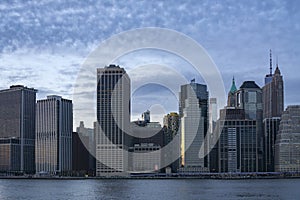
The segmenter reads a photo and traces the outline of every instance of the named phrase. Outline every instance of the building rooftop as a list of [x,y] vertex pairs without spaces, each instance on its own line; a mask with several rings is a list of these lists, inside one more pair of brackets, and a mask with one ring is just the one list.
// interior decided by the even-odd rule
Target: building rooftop
[[259,89],[260,87],[254,82],[256,81],[247,81],[243,82],[243,83],[240,87],[241,89],[246,88],[255,88]]

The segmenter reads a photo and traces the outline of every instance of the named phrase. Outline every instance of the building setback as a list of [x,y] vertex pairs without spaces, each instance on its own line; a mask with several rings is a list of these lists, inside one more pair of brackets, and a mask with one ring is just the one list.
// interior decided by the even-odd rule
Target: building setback
[[283,112],[281,121],[280,123],[278,136],[276,140],[275,149],[275,172],[300,172],[300,105],[296,105],[294,106],[288,106],[286,110]]
[[35,171],[34,140],[35,142],[35,112],[36,94],[37,90],[20,85],[10,86],[10,89],[1,90],[0,93],[0,159],[0,172],[19,173],[34,173]]
[[39,100],[37,101],[36,120],[36,146],[35,150],[36,154],[36,169],[37,173],[48,173],[53,175],[57,174],[62,175],[66,175],[70,173],[72,169],[72,138],[73,120],[72,101],[58,96],[53,95],[51,96],[47,96],[47,99]]

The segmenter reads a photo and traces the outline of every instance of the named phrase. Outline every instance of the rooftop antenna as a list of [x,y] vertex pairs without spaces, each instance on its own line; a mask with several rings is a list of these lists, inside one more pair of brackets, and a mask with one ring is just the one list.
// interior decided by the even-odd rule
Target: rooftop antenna
[[272,75],[272,50],[270,48],[270,75]]

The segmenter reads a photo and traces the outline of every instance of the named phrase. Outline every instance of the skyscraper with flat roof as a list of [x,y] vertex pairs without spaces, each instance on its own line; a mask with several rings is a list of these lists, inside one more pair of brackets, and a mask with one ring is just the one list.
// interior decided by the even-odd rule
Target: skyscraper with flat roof
[[35,173],[35,158],[34,154],[35,140],[35,112],[36,94],[37,90],[20,85],[15,85],[7,89],[0,91],[0,161],[0,171],[4,172],[21,173]]
[[72,169],[72,140],[73,118],[73,110],[72,101],[67,99],[62,98],[61,96],[52,95],[47,97],[47,99],[37,100],[36,121],[36,146],[35,150],[36,154],[36,169],[37,173],[42,172],[46,172],[53,175],[66,175],[70,173]]
[[196,172],[200,172],[207,171],[208,167],[207,156],[204,156],[205,152],[200,153],[200,148],[204,143],[204,139],[206,135],[208,128],[208,93],[206,85],[198,84],[193,81],[189,84],[183,85],[181,87],[180,94],[179,115],[181,123],[181,165],[183,166],[182,170],[185,171]]
[[106,67],[97,69],[97,114],[96,135],[96,175],[99,176],[121,175],[128,170],[128,154],[126,154],[128,143],[125,137],[126,132],[129,128],[130,118],[130,81],[129,77],[126,73],[125,69],[115,65],[110,65]]

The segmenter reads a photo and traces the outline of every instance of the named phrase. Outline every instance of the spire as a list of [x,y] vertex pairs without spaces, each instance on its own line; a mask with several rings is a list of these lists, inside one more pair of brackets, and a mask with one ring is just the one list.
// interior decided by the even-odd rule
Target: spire
[[235,80],[233,75],[231,90],[230,88],[230,93],[234,94],[237,90],[235,83]]
[[270,48],[270,77],[272,74],[272,50]]
[[278,55],[276,58],[276,65],[275,74],[279,74],[280,76],[281,73],[278,66]]

